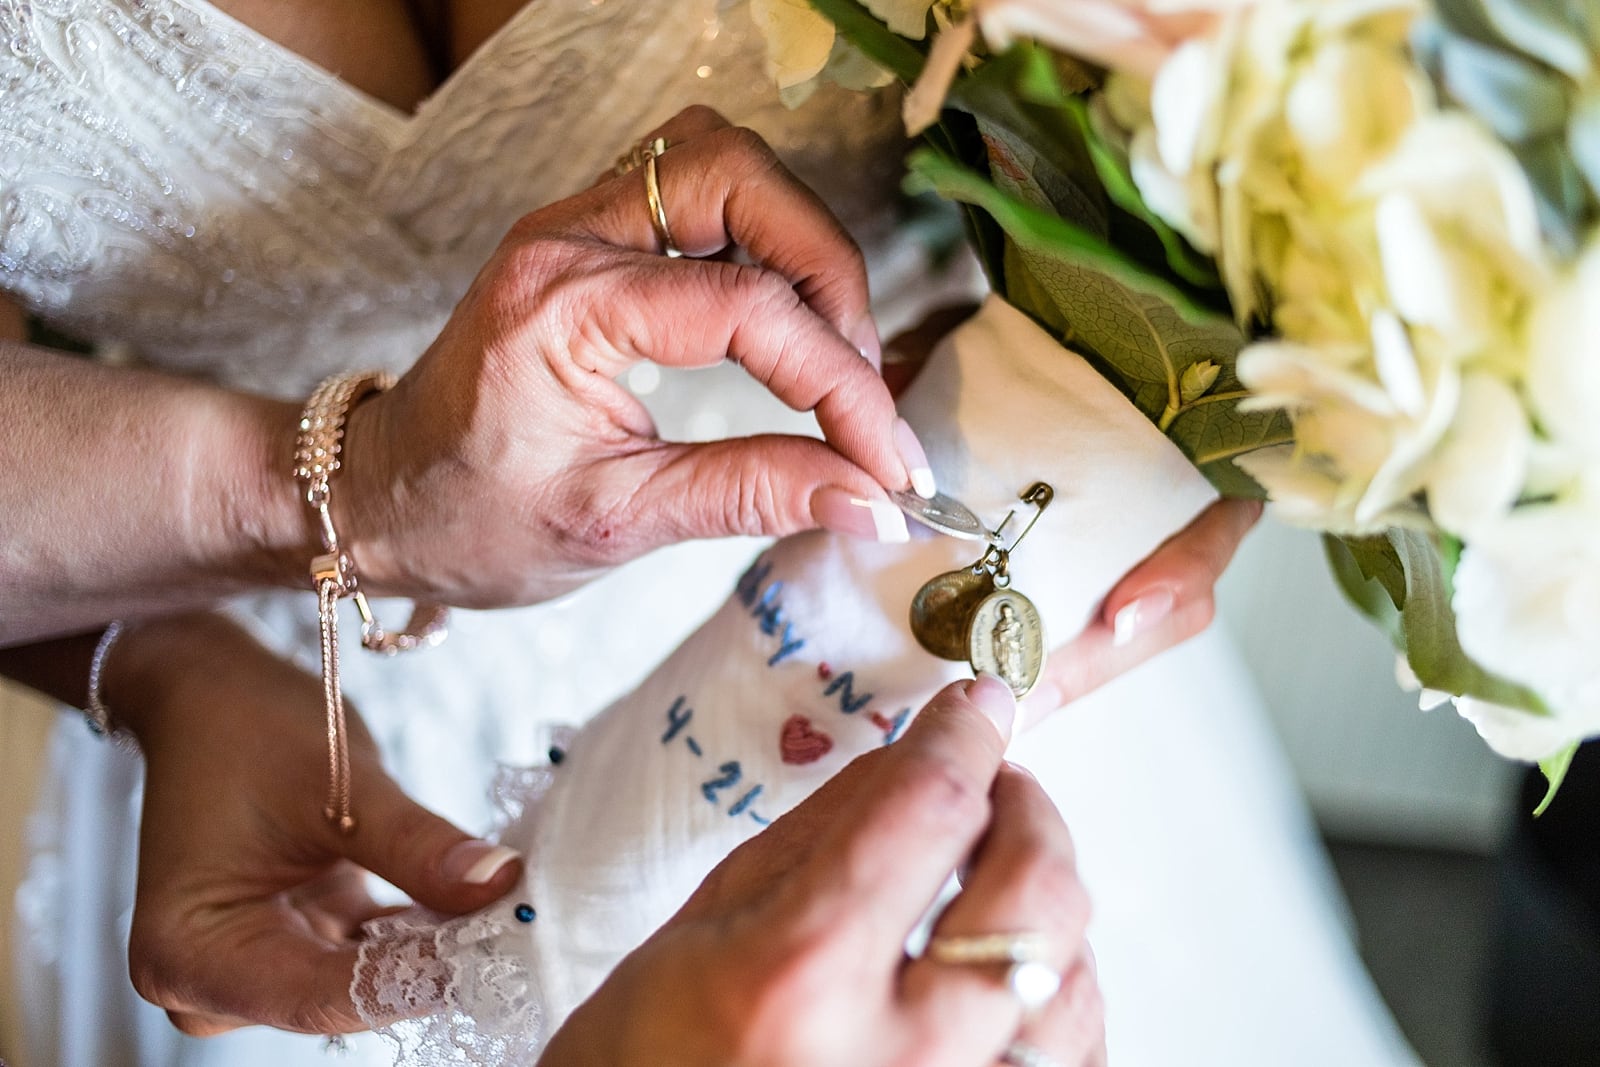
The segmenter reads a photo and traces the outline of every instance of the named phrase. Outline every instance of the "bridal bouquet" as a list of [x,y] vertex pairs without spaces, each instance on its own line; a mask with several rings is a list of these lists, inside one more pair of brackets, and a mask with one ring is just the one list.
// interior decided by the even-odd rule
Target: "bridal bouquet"
[[1353,603],[1386,630],[1403,656],[1400,672],[1435,703],[1449,698],[1501,754],[1541,762],[1554,791],[1578,741],[1600,731],[1600,421],[1588,406],[1600,397],[1600,2],[1580,0],[753,0],[772,71],[787,99],[801,100],[822,77],[859,89],[901,80],[907,128],[924,139],[909,160],[908,185],[963,204],[970,238],[998,293],[1094,366],[1226,495],[1267,495],[1283,518],[1323,531],[1331,568]]

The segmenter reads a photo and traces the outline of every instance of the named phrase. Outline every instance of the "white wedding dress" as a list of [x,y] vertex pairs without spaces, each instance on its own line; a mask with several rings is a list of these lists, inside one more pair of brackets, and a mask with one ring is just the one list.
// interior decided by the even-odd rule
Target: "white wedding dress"
[[[893,101],[831,93],[786,113],[761,70],[760,47],[741,4],[704,0],[533,0],[412,116],[370,98],[197,0],[0,0],[0,286],[65,333],[123,346],[150,364],[244,388],[298,398],[332,370],[359,365],[402,370],[426,346],[500,235],[519,214],[584,187],[639,135],[689,102],[709,103],[761,131],[835,206],[867,246],[887,326],[933,290],[914,242],[895,239],[885,191],[893,188],[899,150]],[[1210,634],[1059,715],[1018,745],[1068,815],[1098,912],[1093,933],[1108,1001],[1113,1062],[1131,1067],[1408,1064],[1413,1062],[1355,959],[1310,826],[1265,729],[1247,676],[1224,638]],[[446,646],[398,661],[346,656],[346,682],[397,775],[422,802],[480,831],[493,816],[487,787],[494,761],[539,762],[554,724],[580,722],[632,688],[726,597],[758,546],[721,542],[680,547],[637,562],[576,595],[532,610],[459,616]],[[15,978],[28,1033],[5,1037],[20,1067],[245,1067],[320,1062],[320,1040],[255,1030],[200,1042],[182,1037],[133,993],[124,973],[140,774],[137,762],[64,716],[50,745],[48,779],[30,819],[30,869],[14,904]],[[667,375],[642,367],[627,378],[672,437],[808,428],[731,369]],[[275,646],[309,659],[316,637],[309,596],[282,593],[239,605]],[[388,1047],[361,1037],[346,1062],[389,1063]]]

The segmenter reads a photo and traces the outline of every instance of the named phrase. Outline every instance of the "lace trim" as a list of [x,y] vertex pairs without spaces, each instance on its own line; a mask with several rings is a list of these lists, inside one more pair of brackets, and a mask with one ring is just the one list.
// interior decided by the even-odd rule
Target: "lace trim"
[[[532,1067],[559,1020],[548,1020],[537,964],[537,944],[528,928],[538,921],[536,903],[520,899],[520,885],[499,907],[454,919],[419,907],[366,924],[350,990],[355,1009],[371,1029],[393,1045],[397,1063],[412,1067],[470,1064],[479,1067]],[[533,767],[500,767],[491,788],[500,831],[513,822],[536,817],[573,732],[565,727],[548,729],[551,763]]]

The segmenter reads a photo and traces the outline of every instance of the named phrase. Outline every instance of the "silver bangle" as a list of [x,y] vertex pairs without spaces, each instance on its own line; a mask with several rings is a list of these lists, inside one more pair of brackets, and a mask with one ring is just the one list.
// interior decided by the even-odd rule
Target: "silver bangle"
[[84,708],[85,720],[91,732],[100,737],[111,737],[115,732],[109,709],[103,700],[102,685],[105,663],[111,650],[124,631],[124,624],[120,619],[110,623],[102,634],[93,652],[89,668],[87,701]]

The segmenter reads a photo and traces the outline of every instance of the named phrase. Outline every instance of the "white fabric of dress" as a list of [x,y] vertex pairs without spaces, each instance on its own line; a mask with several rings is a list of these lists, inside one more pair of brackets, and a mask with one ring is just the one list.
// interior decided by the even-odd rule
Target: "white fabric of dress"
[[[898,150],[893,101],[829,93],[795,114],[784,111],[762,72],[759,44],[740,3],[694,0],[661,5],[615,0],[533,0],[411,116],[370,98],[199,0],[0,0],[0,287],[65,333],[126,346],[149,364],[279,396],[301,396],[330,371],[360,365],[402,370],[423,350],[502,233],[521,213],[584,187],[641,134],[689,102],[707,102],[760,131],[832,202],[869,248],[879,296],[928,291],[917,252],[893,241],[882,191],[893,187]],[[1122,1064],[1399,1064],[1411,1062],[1347,943],[1309,825],[1261,722],[1246,675],[1224,639],[1212,635],[1112,686],[1022,743],[1072,821],[1099,916],[1094,933],[1110,1004],[1113,1056]],[[494,760],[528,763],[544,756],[552,723],[579,722],[633,688],[734,586],[756,546],[723,542],[680,547],[635,563],[574,596],[534,609],[459,617],[445,647],[400,661],[346,656],[346,682],[397,775],[421,801],[470,827],[486,828],[493,811],[484,788]],[[322,1062],[318,1039],[253,1030],[203,1042],[183,1038],[133,993],[124,974],[140,771],[136,762],[64,717],[49,754],[51,774],[31,819],[32,861],[12,917],[20,934],[14,970],[28,1022],[18,1059],[29,1067],[247,1067]],[[646,367],[628,376],[668,436],[692,438],[803,426],[730,369],[663,376]],[[308,596],[282,593],[241,604],[275,646],[309,659],[316,635]],[[383,1044],[360,1038],[347,1062],[389,1063]]]

